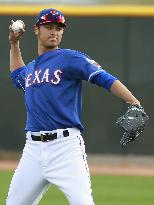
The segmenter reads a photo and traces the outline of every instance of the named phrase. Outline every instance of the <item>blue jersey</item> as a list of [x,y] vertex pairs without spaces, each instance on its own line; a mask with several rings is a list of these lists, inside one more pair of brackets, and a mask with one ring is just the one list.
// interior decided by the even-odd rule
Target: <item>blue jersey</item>
[[48,51],[41,55],[35,60],[31,62],[26,66],[20,68],[12,72],[11,75],[13,81],[17,88],[22,88],[25,92],[25,103],[27,111],[26,131],[51,131],[57,129],[62,129],[74,127],[79,128],[82,132],[83,126],[81,122],[81,118],[82,98],[81,94],[82,86],[82,80],[88,81],[103,87],[108,90],[110,90],[111,85],[117,79],[111,75],[101,68],[95,61],[91,59],[86,55],[74,50],[66,49],[58,49],[53,51]]

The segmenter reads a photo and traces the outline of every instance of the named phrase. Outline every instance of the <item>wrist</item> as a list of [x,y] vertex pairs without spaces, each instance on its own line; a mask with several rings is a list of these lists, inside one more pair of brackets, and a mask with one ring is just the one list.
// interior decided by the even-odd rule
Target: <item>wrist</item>
[[138,101],[131,101],[133,102],[130,101],[125,102],[132,105],[139,105],[140,107],[140,102]]
[[10,41],[10,45],[11,49],[14,48],[19,48],[19,41]]

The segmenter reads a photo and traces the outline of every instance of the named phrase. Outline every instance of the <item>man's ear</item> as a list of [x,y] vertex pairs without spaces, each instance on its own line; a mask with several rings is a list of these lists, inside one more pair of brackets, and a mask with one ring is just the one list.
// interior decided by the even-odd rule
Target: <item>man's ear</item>
[[35,35],[38,35],[38,27],[36,26],[34,26],[34,31]]

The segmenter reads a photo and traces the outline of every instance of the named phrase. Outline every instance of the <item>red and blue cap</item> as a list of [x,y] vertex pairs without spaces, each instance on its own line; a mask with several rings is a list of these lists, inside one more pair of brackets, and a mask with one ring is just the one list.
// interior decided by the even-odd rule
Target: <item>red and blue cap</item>
[[49,9],[45,9],[40,12],[36,18],[36,24],[34,25],[39,26],[43,24],[52,23],[57,23],[61,24],[62,27],[66,27],[65,20],[63,13],[55,9],[51,8]]

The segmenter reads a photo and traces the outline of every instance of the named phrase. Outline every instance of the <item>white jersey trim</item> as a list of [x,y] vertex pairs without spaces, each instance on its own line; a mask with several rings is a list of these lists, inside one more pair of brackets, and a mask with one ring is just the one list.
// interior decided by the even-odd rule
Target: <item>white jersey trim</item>
[[96,71],[91,74],[88,79],[88,81],[90,81],[92,77],[102,72],[104,72],[104,70],[98,70],[100,71]]

